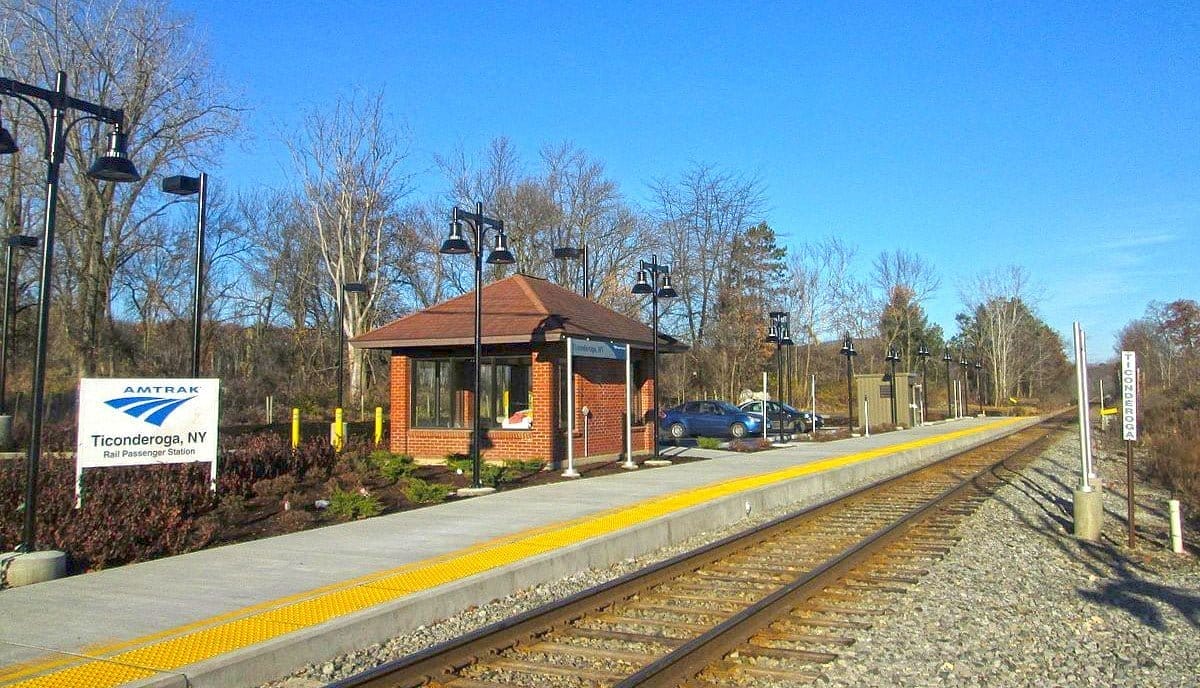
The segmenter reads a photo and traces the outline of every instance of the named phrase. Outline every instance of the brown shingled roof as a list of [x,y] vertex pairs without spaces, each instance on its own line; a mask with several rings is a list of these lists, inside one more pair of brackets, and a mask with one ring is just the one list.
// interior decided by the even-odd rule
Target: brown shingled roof
[[[566,336],[627,343],[636,348],[652,348],[652,328],[546,280],[518,273],[482,288],[481,342],[485,344],[522,343],[560,340]],[[474,292],[470,292],[409,315],[352,339],[351,344],[357,348],[374,349],[398,349],[416,347],[467,345],[474,342]],[[688,347],[660,332],[659,348],[664,351],[683,351]]]

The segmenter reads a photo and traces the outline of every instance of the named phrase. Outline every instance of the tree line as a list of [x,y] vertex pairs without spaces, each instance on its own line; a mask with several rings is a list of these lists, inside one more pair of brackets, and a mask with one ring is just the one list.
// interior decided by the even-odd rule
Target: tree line
[[[775,346],[764,343],[768,309],[792,314],[786,381],[795,398],[807,398],[813,374],[825,396],[845,387],[838,347],[847,334],[858,343],[857,371],[881,370],[888,347],[898,347],[906,370],[917,370],[920,344],[934,352],[928,369],[936,382],[943,350],[984,366],[974,383],[989,404],[1057,391],[1067,366],[1063,339],[1039,318],[1029,275],[1017,266],[983,274],[962,288],[964,308],[952,334],[929,322],[923,306],[942,285],[935,267],[918,254],[900,250],[882,252],[862,271],[854,242],[834,236],[794,243],[766,221],[768,198],[759,178],[697,161],[646,180],[645,199],[639,204],[606,171],[604,162],[572,142],[550,142],[527,159],[503,136],[478,151],[452,150],[422,161],[410,131],[387,110],[384,92],[343,93],[312,107],[283,139],[290,153],[289,181],[283,188],[224,189],[215,169],[208,202],[201,374],[223,378],[225,421],[262,422],[264,398],[325,414],[336,396],[334,372],[344,354],[350,406],[386,404],[386,354],[338,349],[339,330],[348,338],[473,288],[471,261],[438,253],[452,206],[482,202],[488,215],[503,219],[517,264],[486,267],[485,281],[520,271],[581,291],[610,308],[648,322],[648,304],[629,292],[639,262],[655,254],[670,266],[679,298],[665,302],[660,328],[692,345],[687,354],[665,357],[662,382],[667,400],[716,395],[733,399],[774,370]],[[167,196],[157,189],[163,176],[211,168],[223,146],[242,135],[249,104],[225,82],[193,23],[148,0],[60,3],[53,0],[0,0],[0,72],[33,84],[52,83],[56,69],[68,71],[71,91],[83,98],[125,108],[140,183],[116,185],[93,181],[83,173],[103,144],[103,129],[85,121],[67,133],[52,292],[49,389],[69,397],[79,376],[181,376],[189,370],[194,226],[194,200]],[[23,149],[3,160],[5,221],[11,234],[40,235],[43,171],[40,125],[31,109],[4,98],[3,120]],[[28,389],[38,266],[34,253],[17,253],[9,388]],[[587,284],[579,261],[554,258],[555,246],[588,246]],[[431,164],[443,180],[437,193],[423,195],[415,174]],[[364,283],[366,293],[340,294],[344,283]]]

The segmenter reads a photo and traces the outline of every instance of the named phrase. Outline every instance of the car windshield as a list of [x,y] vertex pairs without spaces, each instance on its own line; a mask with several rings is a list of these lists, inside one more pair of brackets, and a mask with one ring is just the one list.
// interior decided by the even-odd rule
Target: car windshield
[[721,401],[719,402],[714,402],[714,406],[715,406],[722,410],[726,413],[741,413],[742,411],[730,403]]

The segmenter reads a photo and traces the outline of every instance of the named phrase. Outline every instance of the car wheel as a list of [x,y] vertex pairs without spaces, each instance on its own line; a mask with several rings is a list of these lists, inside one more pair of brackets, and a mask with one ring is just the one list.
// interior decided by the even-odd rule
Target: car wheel
[[798,434],[803,434],[809,432],[804,422],[798,420],[795,427]]
[[740,422],[734,422],[730,427],[730,433],[734,438],[739,439],[746,437],[747,431],[746,426]]
[[669,430],[670,435],[675,439],[683,439],[686,435],[686,428],[680,423],[674,423],[670,425]]

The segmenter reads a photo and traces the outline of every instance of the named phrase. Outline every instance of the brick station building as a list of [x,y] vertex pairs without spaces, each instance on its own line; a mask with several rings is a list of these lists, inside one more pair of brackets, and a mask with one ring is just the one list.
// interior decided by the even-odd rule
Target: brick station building
[[[652,426],[649,422],[653,399],[652,328],[540,278],[518,274],[482,287],[481,303],[481,456],[486,460],[543,460],[559,466],[567,459],[566,431],[571,426],[575,461],[623,456],[628,437],[635,456],[652,450]],[[440,460],[450,453],[469,453],[472,433],[474,333],[474,295],[473,291],[396,320],[350,341],[357,348],[390,350],[390,450],[427,460]],[[688,347],[659,332],[659,354],[684,351]]]

